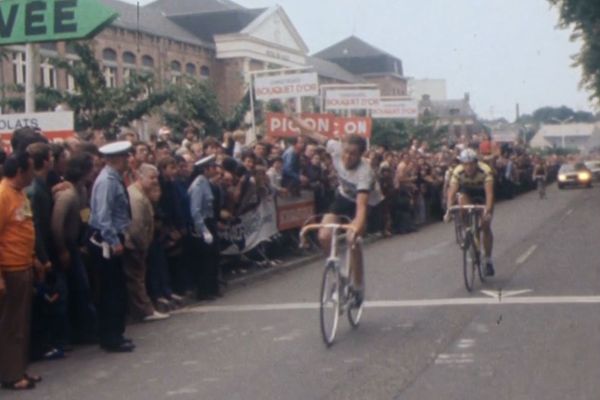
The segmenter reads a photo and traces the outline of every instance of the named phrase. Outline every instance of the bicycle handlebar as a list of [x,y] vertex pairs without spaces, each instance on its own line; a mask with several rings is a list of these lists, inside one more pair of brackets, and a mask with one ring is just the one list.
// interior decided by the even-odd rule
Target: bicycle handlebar
[[300,233],[301,248],[302,244],[306,243],[305,241],[305,237],[308,232],[321,229],[323,228],[328,229],[332,229],[336,232],[343,231],[351,231],[356,233],[356,229],[352,225],[344,224],[329,223],[327,224],[310,224],[303,227]]
[[461,211],[465,210],[470,211],[468,210],[481,211],[485,211],[487,207],[480,205],[462,205],[464,206],[456,205],[458,206],[453,206],[448,209],[447,212]]

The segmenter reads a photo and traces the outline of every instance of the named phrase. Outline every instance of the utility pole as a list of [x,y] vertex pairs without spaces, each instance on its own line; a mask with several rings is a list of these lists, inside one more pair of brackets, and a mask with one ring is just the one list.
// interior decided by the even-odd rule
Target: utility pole
[[37,55],[36,48],[34,43],[26,43],[26,66],[25,89],[25,113],[35,113],[35,98],[36,94],[35,89],[35,74],[37,62]]

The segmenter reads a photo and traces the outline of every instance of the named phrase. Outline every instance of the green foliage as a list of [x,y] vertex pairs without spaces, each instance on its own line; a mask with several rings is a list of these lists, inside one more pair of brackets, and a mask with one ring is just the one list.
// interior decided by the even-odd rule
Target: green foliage
[[198,81],[190,79],[184,83],[170,85],[167,90],[172,94],[170,102],[167,107],[163,107],[163,116],[167,125],[177,132],[181,132],[189,125],[202,126],[207,135],[213,136],[217,136],[221,134],[225,122],[221,113],[217,97],[213,87],[205,81]]
[[248,111],[250,111],[250,91],[247,91],[242,99],[235,108],[230,116],[225,120],[224,125],[224,129],[231,131],[238,129],[243,124],[244,118]]
[[590,97],[600,101],[600,2],[597,0],[548,0],[550,3],[558,8],[560,13],[560,23],[563,28],[571,28],[573,31],[572,40],[581,40],[583,44],[580,52],[575,56],[575,64],[581,67],[583,72],[582,82],[582,86],[593,94]]
[[371,143],[374,145],[383,146],[389,149],[393,149],[397,150],[408,146],[410,139],[410,130],[406,122],[398,120],[378,120],[373,120],[372,136]]
[[536,110],[530,115],[526,114],[520,117],[517,122],[523,124],[556,124],[570,122],[587,123],[594,122],[597,118],[591,113],[581,111],[577,112],[566,106],[562,106],[560,107],[543,107]]

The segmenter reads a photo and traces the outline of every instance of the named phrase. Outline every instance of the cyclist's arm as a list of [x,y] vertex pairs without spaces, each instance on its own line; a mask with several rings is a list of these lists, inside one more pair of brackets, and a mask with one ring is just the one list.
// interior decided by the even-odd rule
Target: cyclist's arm
[[302,121],[298,116],[292,115],[291,118],[299,129],[301,135],[307,137],[312,140],[317,142],[320,144],[325,145],[329,139],[328,137],[313,130],[306,122]]
[[449,208],[455,205],[456,194],[458,193],[458,184],[454,183],[451,182],[448,189],[447,196],[447,208]]
[[369,192],[358,192],[356,200],[356,214],[352,224],[356,231],[357,235],[361,236],[365,233],[366,229],[367,219]]

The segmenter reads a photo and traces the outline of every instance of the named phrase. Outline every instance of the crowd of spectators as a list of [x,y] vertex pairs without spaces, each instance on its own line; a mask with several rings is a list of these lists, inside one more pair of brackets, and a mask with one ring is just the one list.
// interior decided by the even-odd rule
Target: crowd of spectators
[[[222,295],[224,261],[219,246],[219,230],[255,207],[267,196],[293,197],[305,190],[314,193],[315,215],[327,212],[337,187],[337,180],[331,157],[324,149],[299,137],[290,141],[264,140],[246,145],[246,136],[243,131],[226,132],[221,139],[209,137],[201,140],[197,129],[189,126],[178,141],[168,128],[162,128],[147,141],[142,141],[134,131],[123,131],[117,139],[130,142],[132,149],[122,176],[129,198],[131,223],[126,232],[123,262],[130,319],[152,321],[168,318],[169,312],[185,303],[186,299],[212,300]],[[92,186],[107,162],[98,150],[108,142],[103,132],[95,132],[84,138],[71,138],[59,143],[49,143],[38,130],[23,128],[13,134],[11,156],[1,155],[7,182],[19,178],[31,206],[33,229],[29,245],[34,253],[32,285],[35,295],[18,310],[32,325],[23,322],[20,327],[31,331],[30,357],[34,359],[60,359],[76,344],[97,342],[98,308],[102,298],[100,276],[86,247]],[[468,146],[476,147],[496,172],[497,195],[502,198],[512,198],[518,191],[530,188],[533,158],[520,146],[494,146],[483,134],[469,139],[464,137],[433,150],[424,142],[414,139],[408,148],[400,151],[374,146],[366,153],[385,199],[370,213],[369,232],[387,235],[412,233],[427,222],[442,219],[446,187],[459,151]],[[0,355],[0,379],[4,382],[19,380],[13,367],[4,367],[15,360]],[[3,278],[0,287],[0,313],[6,314],[10,302],[1,300],[15,283]],[[5,326],[0,326],[0,349],[5,349],[14,338],[7,337]],[[3,232],[7,220],[0,219],[0,242],[7,242]],[[10,261],[0,255],[0,267],[4,273]],[[559,165],[560,159],[549,159],[550,165]],[[94,207],[112,207],[105,203]]]

